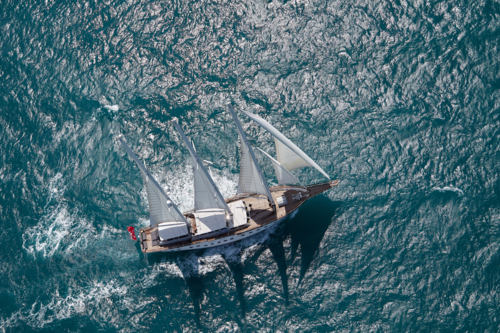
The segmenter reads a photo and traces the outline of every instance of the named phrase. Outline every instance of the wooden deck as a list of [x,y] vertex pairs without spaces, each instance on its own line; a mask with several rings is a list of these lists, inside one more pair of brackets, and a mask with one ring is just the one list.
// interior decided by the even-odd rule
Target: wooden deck
[[[145,241],[146,249],[141,245],[143,253],[153,253],[183,247],[187,245],[196,245],[233,236],[240,233],[245,233],[251,230],[259,228],[282,218],[291,213],[309,199],[337,185],[341,181],[337,180],[327,182],[311,185],[306,187],[294,186],[286,186],[286,185],[271,187],[270,190],[275,201],[282,196],[286,197],[288,204],[281,207],[277,207],[277,211],[274,212],[265,196],[261,195],[253,195],[251,196],[239,195],[226,199],[227,204],[228,203],[240,200],[244,200],[250,208],[250,226],[235,231],[231,231],[220,236],[200,240],[177,243],[165,246],[153,245],[151,237],[151,231],[155,230],[156,226],[147,227],[140,230],[141,240],[145,235]],[[195,225],[191,217],[193,211],[183,213],[191,224]],[[300,193],[301,199],[296,197]]]

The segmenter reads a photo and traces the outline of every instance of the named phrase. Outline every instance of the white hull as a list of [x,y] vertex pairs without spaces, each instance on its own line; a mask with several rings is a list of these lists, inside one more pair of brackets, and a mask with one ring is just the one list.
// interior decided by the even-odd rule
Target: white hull
[[243,232],[234,235],[228,236],[211,241],[193,245],[187,245],[180,247],[171,249],[167,249],[157,252],[175,252],[192,250],[196,250],[210,248],[221,246],[236,242],[253,236],[278,224],[282,221],[286,219],[289,215],[288,215],[275,221],[258,228],[256,228]]

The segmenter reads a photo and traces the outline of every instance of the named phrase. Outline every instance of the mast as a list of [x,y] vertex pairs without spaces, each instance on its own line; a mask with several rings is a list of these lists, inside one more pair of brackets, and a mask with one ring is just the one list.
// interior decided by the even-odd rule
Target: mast
[[130,156],[136,163],[139,167],[143,176],[148,196],[150,215],[150,225],[152,225],[164,222],[184,222],[187,226],[188,230],[191,230],[191,226],[166,193],[153,177],[148,170],[126,143],[120,135],[118,138],[117,138]]
[[[242,143],[242,157],[246,147],[246,149],[249,154],[251,158],[251,166],[254,167],[264,191],[263,191],[268,198],[269,203],[275,212],[276,210],[275,203],[269,188],[258,163],[257,162],[255,155],[252,149],[244,131],[239,120],[232,107],[231,104],[227,104],[229,110],[237,126],[240,136]],[[240,182],[239,191],[241,194],[242,184],[242,172],[240,169]],[[241,163],[241,168],[243,165]]]
[[193,166],[195,182],[195,211],[203,209],[216,208],[224,209],[232,217],[232,213],[216,185],[204,166],[193,146],[186,136],[182,129],[176,120],[171,121],[176,128],[187,147],[193,160]]

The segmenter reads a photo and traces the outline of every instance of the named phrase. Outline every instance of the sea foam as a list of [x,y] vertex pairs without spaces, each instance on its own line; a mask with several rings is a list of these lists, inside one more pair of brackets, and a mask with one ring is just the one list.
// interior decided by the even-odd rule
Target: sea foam
[[111,111],[115,112],[119,111],[119,106],[117,105],[104,105],[103,107],[108,110]]
[[[120,296],[120,302],[123,302],[124,298],[127,294],[128,290],[127,285],[119,286],[115,280],[103,282],[97,282],[92,287],[80,289],[79,291],[70,290],[68,297],[60,297],[57,291],[52,296],[50,302],[45,304],[39,301],[35,301],[29,308],[22,309],[16,312],[9,318],[4,320],[0,320],[0,327],[11,327],[18,326],[19,322],[23,322],[32,327],[42,328],[56,320],[61,320],[73,317],[79,315],[88,315],[100,320],[112,321],[111,311],[105,311],[107,307],[112,306],[109,301],[111,297],[115,295]],[[99,307],[101,311],[93,311],[95,307]]]
[[40,254],[44,257],[48,257],[52,256],[59,250],[70,254],[74,249],[88,246],[91,235],[95,235],[95,231],[91,225],[84,219],[78,217],[76,213],[71,214],[65,205],[60,205],[46,216],[35,226],[27,229],[22,236],[23,240],[23,248],[29,253],[35,255]]
[[30,254],[36,256],[40,255],[45,258],[51,257],[57,253],[71,254],[76,250],[85,248],[97,238],[99,239],[117,237],[122,237],[121,234],[125,234],[125,230],[119,230],[111,226],[104,224],[100,233],[96,229],[91,222],[84,218],[77,208],[69,208],[67,204],[64,200],[64,194],[66,190],[66,185],[60,173],[56,173],[48,182],[48,198],[47,203],[44,209],[46,213],[42,216],[36,225],[26,229],[22,236],[23,242],[22,247]]
[[436,187],[432,188],[432,191],[443,192],[441,193],[448,192],[453,192],[459,194],[460,196],[464,195],[464,192],[460,189],[452,185],[450,186],[440,187]]

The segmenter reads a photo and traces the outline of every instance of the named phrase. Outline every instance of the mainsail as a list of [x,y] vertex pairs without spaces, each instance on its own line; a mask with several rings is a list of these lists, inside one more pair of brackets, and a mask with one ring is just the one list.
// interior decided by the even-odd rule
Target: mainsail
[[276,160],[260,148],[256,148],[258,149],[266,156],[271,160],[278,180],[278,184],[280,185],[285,184],[293,184],[300,183],[300,181],[284,167]]
[[257,115],[243,111],[242,112],[274,136],[277,153],[277,159],[281,165],[290,171],[302,167],[312,166],[330,180],[330,178],[327,173],[320,167],[307,155],[299,148],[269,123]]
[[266,181],[261,171],[254,154],[242,127],[231,105],[228,103],[228,107],[236,123],[239,132],[241,145],[240,175],[239,176],[238,193],[252,193],[261,194],[267,196],[272,206],[274,206],[274,201]]
[[192,159],[194,178],[194,188],[195,192],[194,199],[194,207],[195,211],[217,208],[224,210],[229,214],[232,214],[224,199],[197,154],[194,148],[185,135],[179,124],[174,119],[173,123],[177,129],[186,145],[191,155]]
[[185,222],[190,231],[190,225],[162,188],[152,176],[141,161],[137,157],[135,154],[125,142],[122,137],[118,137],[118,139],[127,152],[136,163],[139,166],[146,188],[149,205],[150,217],[150,226],[160,223],[167,222]]

